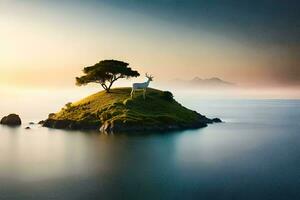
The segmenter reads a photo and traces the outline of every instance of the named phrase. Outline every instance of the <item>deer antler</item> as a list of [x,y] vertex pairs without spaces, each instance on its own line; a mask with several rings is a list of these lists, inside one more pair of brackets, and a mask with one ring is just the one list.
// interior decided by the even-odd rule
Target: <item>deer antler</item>
[[147,72],[145,75],[148,79],[149,78],[153,79],[155,77],[151,75],[150,74],[149,76]]

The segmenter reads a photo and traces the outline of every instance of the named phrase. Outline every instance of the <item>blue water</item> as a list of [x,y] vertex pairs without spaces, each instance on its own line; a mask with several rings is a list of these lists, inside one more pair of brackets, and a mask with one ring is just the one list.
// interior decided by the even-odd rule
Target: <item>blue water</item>
[[210,117],[220,117],[225,123],[210,125],[203,129],[175,132],[167,134],[133,135],[105,135],[92,132],[88,133],[76,131],[53,130],[34,125],[31,130],[24,130],[29,120],[20,128],[10,128],[0,125],[0,199],[149,199],[265,199],[300,199],[300,100],[207,100],[194,98],[179,99],[181,103]]

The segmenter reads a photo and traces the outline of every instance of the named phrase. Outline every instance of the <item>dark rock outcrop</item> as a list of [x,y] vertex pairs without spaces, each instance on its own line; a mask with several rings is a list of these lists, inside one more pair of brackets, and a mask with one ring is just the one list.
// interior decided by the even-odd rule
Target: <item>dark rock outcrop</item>
[[51,128],[61,129],[82,130],[88,130],[86,129],[94,130],[98,129],[102,132],[107,133],[128,132],[151,131],[159,131],[161,132],[178,130],[202,128],[207,126],[207,124],[222,122],[219,118],[210,119],[202,115],[197,113],[199,118],[192,123],[173,123],[170,121],[169,123],[163,120],[159,123],[154,124],[152,123],[147,123],[147,121],[139,121],[141,122],[135,121],[113,121],[113,123],[106,121],[102,124],[102,121],[95,121],[92,123],[87,121],[83,121],[63,120],[48,119],[43,122],[43,126]]
[[94,122],[82,121],[64,120],[46,119],[47,120],[43,121],[42,125],[45,127],[60,129],[66,129],[77,130],[90,129],[94,129],[94,130],[99,128],[101,124],[99,123],[101,122]]
[[221,123],[222,122],[221,119],[217,118],[214,118],[213,117],[212,122],[217,123]]
[[43,125],[45,122],[45,120],[42,120],[38,122],[38,124]]
[[171,131],[189,129],[194,129],[206,127],[208,123],[209,124],[214,123],[221,122],[221,120],[219,121],[214,119],[210,119],[202,115],[197,113],[199,118],[192,123],[174,123],[170,122],[170,123],[162,121],[162,123],[152,124],[148,124],[144,122],[146,121],[137,122],[123,121],[113,121],[113,124],[108,121],[107,121],[99,128],[100,132],[108,133],[125,132],[129,132],[134,131],[132,132],[147,131],[161,131],[159,132]]
[[8,125],[11,126],[17,126],[21,125],[22,122],[21,121],[20,117],[16,114],[9,114],[9,115],[2,118],[0,122],[0,124]]

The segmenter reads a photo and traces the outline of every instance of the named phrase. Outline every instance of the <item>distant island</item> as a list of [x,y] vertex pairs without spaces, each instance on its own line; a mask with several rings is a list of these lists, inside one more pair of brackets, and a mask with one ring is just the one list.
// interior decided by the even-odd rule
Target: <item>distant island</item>
[[236,86],[236,84],[226,81],[223,80],[217,77],[207,78],[208,79],[203,79],[199,77],[194,77],[194,78],[190,80],[174,79],[170,81],[171,84],[178,87],[182,86],[183,87],[199,87],[216,88],[228,88]]
[[92,129],[110,133],[117,132],[140,131],[164,131],[185,129],[198,128],[204,127],[213,122],[221,122],[219,118],[210,119],[194,111],[188,109],[184,107],[175,100],[171,92],[148,88],[146,100],[144,99],[142,93],[137,93],[136,98],[131,98],[130,95],[131,88],[127,87],[128,88],[119,88],[111,89],[110,93],[102,91],[87,97],[77,102],[68,104],[57,113],[48,115],[50,116],[43,122],[43,126],[52,128],[65,129]]

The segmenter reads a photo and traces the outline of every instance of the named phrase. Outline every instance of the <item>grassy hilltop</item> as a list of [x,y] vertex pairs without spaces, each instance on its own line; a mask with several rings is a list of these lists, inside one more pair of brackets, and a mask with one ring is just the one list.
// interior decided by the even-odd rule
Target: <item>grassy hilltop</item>
[[221,121],[217,119],[209,119],[192,110],[185,108],[173,99],[173,95],[169,92],[149,88],[147,91],[145,100],[143,99],[142,92],[136,92],[136,95],[131,99],[130,94],[131,88],[115,88],[109,93],[102,91],[87,97],[77,102],[68,104],[57,113],[49,115],[49,118],[45,121],[44,126],[53,128],[72,129],[101,129],[101,131],[112,132],[132,131],[151,130],[157,130],[159,131],[189,128],[197,128],[206,126],[209,123]]

